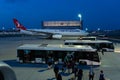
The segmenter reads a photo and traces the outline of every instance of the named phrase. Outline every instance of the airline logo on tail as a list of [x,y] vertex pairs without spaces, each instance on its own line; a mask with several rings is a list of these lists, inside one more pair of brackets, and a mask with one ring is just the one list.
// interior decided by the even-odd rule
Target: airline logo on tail
[[21,30],[26,30],[26,29],[23,25],[19,23],[17,19],[14,18],[13,21],[16,27]]

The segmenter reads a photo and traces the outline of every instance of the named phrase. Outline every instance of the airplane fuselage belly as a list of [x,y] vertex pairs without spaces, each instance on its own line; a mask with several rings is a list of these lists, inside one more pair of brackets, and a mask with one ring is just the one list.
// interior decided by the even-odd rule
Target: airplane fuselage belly
[[[63,30],[55,29],[57,30],[47,29],[33,29],[32,31],[40,33],[47,34],[47,35],[50,34],[57,35],[68,36],[72,36],[70,37],[75,36],[86,36],[87,34],[87,33],[80,30],[74,31],[76,30]],[[31,30],[30,29],[30,31],[31,31]]]

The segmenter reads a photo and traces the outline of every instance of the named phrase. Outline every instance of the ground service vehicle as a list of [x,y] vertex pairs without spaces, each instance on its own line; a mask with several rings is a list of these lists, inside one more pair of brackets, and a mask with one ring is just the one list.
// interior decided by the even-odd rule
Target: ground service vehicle
[[105,40],[65,40],[64,44],[67,45],[88,45],[92,47],[97,49],[98,51],[102,51],[102,50],[106,52],[113,52],[114,51],[114,47],[112,42]]
[[55,62],[62,63],[63,63],[65,58],[67,55],[71,55],[74,56],[74,60],[78,63],[88,65],[100,65],[99,54],[98,56],[97,50],[92,48],[91,46],[79,45],[71,45],[55,44],[26,44],[19,46],[17,49],[17,57],[19,62],[24,63],[47,63],[48,56],[50,56],[55,64]]

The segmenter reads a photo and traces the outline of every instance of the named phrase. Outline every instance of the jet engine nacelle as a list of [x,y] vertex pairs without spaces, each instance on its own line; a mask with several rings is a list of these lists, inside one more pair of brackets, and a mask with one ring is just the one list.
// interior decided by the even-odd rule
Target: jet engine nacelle
[[0,80],[17,80],[16,77],[15,73],[14,72],[10,66],[2,62],[0,62]]
[[62,35],[58,34],[54,34],[56,35],[52,35],[52,38],[57,39],[61,39],[62,37]]

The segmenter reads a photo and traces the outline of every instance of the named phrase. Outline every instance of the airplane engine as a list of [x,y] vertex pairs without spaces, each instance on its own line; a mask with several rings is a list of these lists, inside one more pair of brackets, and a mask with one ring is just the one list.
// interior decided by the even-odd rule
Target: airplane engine
[[2,62],[0,62],[0,80],[17,80],[16,77],[15,73],[14,72],[10,66]]
[[57,39],[61,39],[62,37],[62,35],[58,34],[56,34],[52,36],[52,38]]

